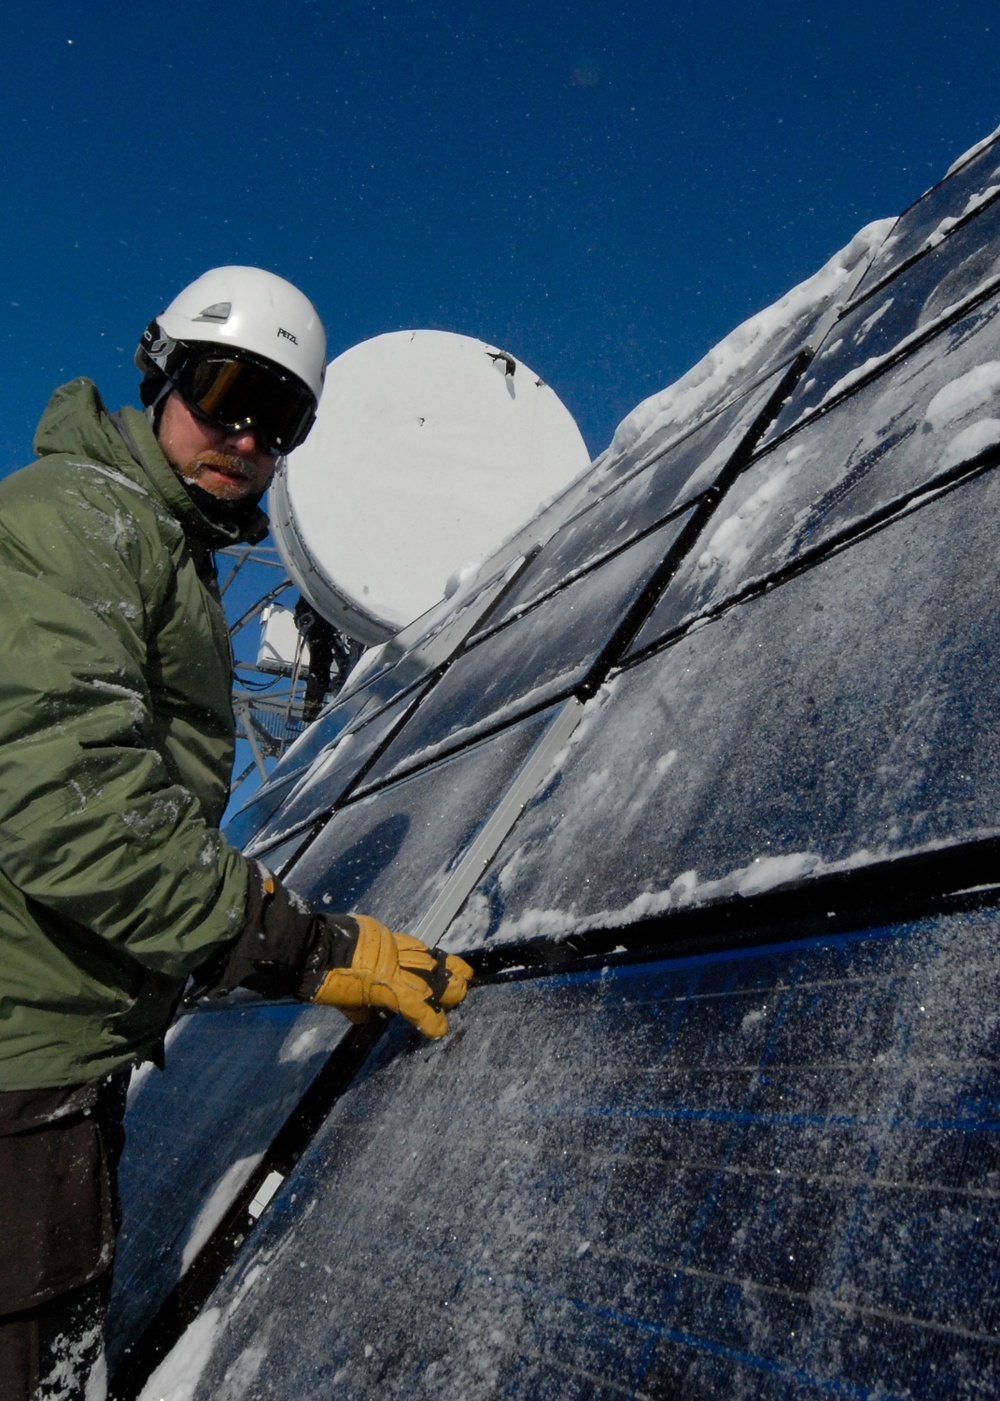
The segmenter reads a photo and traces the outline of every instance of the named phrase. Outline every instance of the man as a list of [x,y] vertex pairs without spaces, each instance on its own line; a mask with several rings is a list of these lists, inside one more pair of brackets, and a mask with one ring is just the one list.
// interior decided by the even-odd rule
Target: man
[[116,1231],[116,1174],[128,1073],[139,1060],[160,1057],[164,1034],[189,976],[202,991],[218,996],[238,986],[335,1006],[362,1021],[374,1005],[400,1011],[429,1037],[445,1034],[444,1012],[463,998],[472,970],[364,916],[321,916],[226,844],[218,831],[234,755],[230,652],[214,571],[214,548],[262,538],[268,524],[258,505],[280,457],[303,441],[314,419],[325,366],[325,335],[313,305],[289,283],[257,268],[213,269],[183,291],[147,329],[137,353],[144,409],[108,414],[92,382],[78,379],[56,391],[35,435],[36,462],[0,483],[0,1101],[0,1398],[101,1396],[102,1334]]

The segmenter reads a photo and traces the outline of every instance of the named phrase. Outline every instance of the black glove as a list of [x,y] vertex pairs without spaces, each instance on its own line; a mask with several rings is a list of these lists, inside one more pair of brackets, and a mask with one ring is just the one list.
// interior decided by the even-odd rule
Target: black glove
[[257,863],[251,861],[246,925],[235,943],[220,951],[198,970],[189,999],[224,996],[238,987],[245,987],[270,998],[289,997],[338,1007],[354,1022],[364,1022],[374,1006],[400,1012],[426,1035],[437,1038],[448,1030],[442,1007],[452,1007],[464,998],[472,973],[471,967],[457,956],[438,954],[413,937],[395,934],[367,915],[320,914]]
[[294,892],[287,889],[259,863],[250,861],[246,918],[243,930],[235,942],[214,954],[196,973],[190,997],[223,997],[238,987],[247,988],[269,998],[293,997],[304,1001],[300,990],[306,965],[316,945],[321,947],[330,967],[349,965],[358,938],[358,923],[349,915],[320,915]]

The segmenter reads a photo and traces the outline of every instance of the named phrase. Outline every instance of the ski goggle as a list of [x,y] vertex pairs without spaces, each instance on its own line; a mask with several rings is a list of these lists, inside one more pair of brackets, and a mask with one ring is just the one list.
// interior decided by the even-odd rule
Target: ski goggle
[[304,441],[315,419],[316,402],[311,392],[299,381],[271,364],[245,356],[212,352],[189,357],[173,380],[182,398],[195,415],[211,426],[229,433],[253,430],[261,449],[273,455],[285,455]]

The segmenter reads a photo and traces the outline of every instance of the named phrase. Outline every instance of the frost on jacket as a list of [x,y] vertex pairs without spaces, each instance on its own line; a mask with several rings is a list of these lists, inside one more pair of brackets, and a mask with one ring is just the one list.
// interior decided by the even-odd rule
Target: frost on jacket
[[214,949],[238,933],[245,915],[246,862],[218,834],[231,771],[234,739],[228,635],[216,585],[212,550],[237,539],[260,539],[267,519],[256,509],[241,533],[202,515],[161,453],[144,415],[128,408],[112,420],[90,381],[76,380],[56,391],[35,435],[38,461],[0,483],[0,913],[0,1089],[24,1089],[90,1080],[155,1051],[187,975]]

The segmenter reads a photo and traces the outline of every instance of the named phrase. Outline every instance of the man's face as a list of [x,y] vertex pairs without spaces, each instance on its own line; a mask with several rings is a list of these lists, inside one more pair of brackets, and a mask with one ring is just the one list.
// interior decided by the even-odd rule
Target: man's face
[[178,393],[174,391],[169,395],[161,416],[157,436],[161,450],[179,475],[219,500],[236,502],[262,493],[268,486],[275,470],[276,456],[264,451],[259,447],[253,428],[231,431],[211,426],[195,416]]

